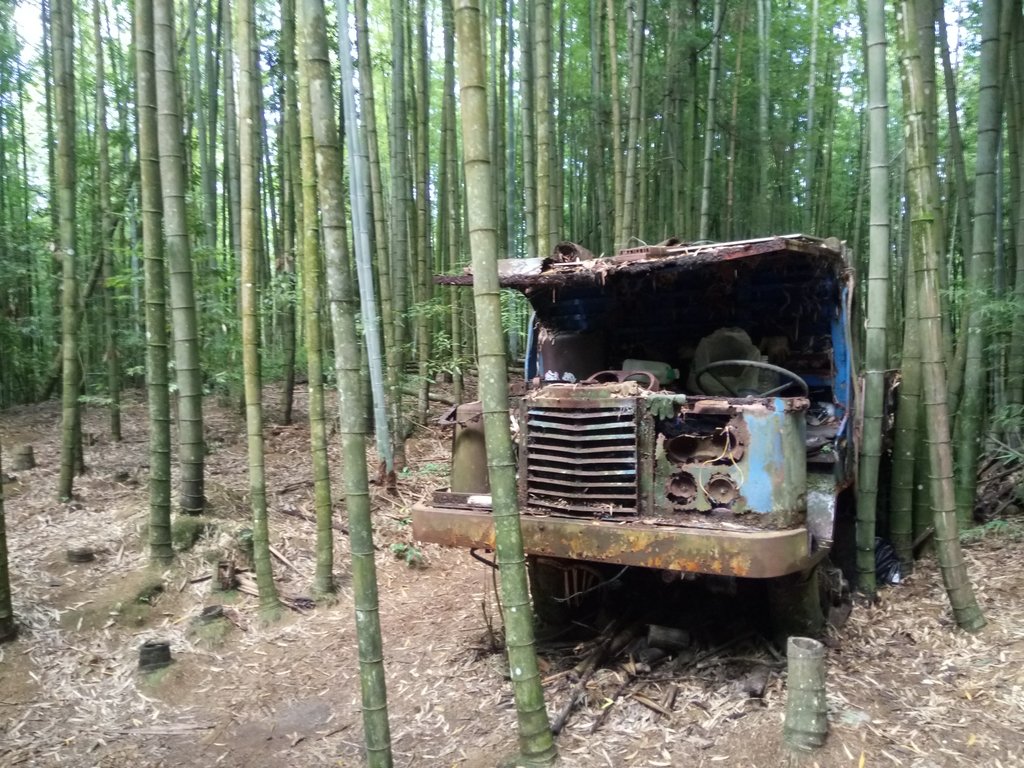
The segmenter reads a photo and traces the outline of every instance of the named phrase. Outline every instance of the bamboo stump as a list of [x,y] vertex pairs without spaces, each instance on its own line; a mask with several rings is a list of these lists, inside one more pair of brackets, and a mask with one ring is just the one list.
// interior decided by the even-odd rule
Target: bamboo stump
[[214,575],[214,589],[217,591],[230,591],[238,588],[238,582],[236,572],[236,568],[234,562],[229,560],[218,561]]
[[32,445],[22,445],[16,447],[13,452],[11,465],[13,470],[17,471],[28,470],[35,468],[36,464]]
[[143,643],[139,650],[139,667],[140,671],[151,671],[165,667],[172,662],[169,642],[150,640]]
[[208,624],[218,620],[224,618],[224,609],[222,605],[210,605],[203,608],[197,619],[200,624]]
[[784,734],[786,744],[794,752],[808,752],[824,744],[828,730],[825,685],[824,645],[818,641],[804,637],[790,637],[787,644],[788,676]]
[[81,564],[91,562],[95,559],[95,553],[93,549],[88,547],[73,547],[66,550],[66,558],[69,563]]

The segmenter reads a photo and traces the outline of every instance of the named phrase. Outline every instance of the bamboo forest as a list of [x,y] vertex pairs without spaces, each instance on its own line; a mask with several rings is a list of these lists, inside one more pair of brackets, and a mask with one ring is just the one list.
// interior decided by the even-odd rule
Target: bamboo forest
[[1021,766],[1024,738],[1024,4],[1019,0],[413,0],[1,0],[0,5],[0,766],[334,766],[482,768],[497,766]]

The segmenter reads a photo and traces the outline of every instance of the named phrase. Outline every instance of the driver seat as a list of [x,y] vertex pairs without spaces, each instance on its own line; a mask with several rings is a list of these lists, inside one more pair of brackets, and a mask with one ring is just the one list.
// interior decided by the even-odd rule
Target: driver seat
[[[709,364],[722,360],[748,360],[759,362],[764,360],[759,350],[753,343],[745,330],[735,327],[721,327],[701,339],[696,348],[687,382],[690,391],[699,392],[695,374]],[[729,366],[722,369],[715,374],[737,392],[756,389],[761,371],[754,368]],[[731,396],[729,392],[711,377],[704,376],[704,393],[710,395]]]

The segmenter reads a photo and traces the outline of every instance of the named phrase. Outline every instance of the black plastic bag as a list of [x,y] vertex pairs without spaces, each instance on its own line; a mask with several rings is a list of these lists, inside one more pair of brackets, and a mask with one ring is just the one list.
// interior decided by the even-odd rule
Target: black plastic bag
[[902,569],[900,560],[896,551],[892,544],[888,541],[876,536],[875,543],[876,580],[881,583],[892,585],[902,583]]

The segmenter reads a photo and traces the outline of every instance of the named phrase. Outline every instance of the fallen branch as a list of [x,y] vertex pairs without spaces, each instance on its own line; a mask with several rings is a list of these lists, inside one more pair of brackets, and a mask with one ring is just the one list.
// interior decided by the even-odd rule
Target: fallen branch
[[618,687],[609,699],[608,703],[603,707],[598,717],[591,726],[590,734],[594,734],[601,726],[605,721],[619,698],[636,679],[628,672],[626,672],[626,678]]
[[183,580],[177,591],[179,592],[183,592],[186,586],[207,581],[212,579],[212,574],[205,575]]
[[615,632],[619,622],[614,620],[606,627],[595,648],[570,672],[578,679],[570,694],[568,701],[551,726],[552,734],[558,735],[567,722],[573,711],[582,701],[585,696],[587,683],[605,659],[616,654],[630,642],[636,633],[636,624],[631,625],[620,632]]
[[[622,695],[633,685],[640,681],[636,665],[629,664],[624,669],[626,678],[614,692],[591,727],[590,734],[595,733],[605,721],[613,708]],[[671,713],[645,696],[634,691],[630,696],[646,706],[652,706],[655,710],[667,715]],[[649,670],[667,660],[667,655],[649,666]],[[641,698],[647,700],[641,702]]]
[[[301,519],[314,524],[318,523],[315,517],[292,507],[286,506],[278,509],[283,514]],[[349,535],[349,529],[336,521],[332,520],[331,527],[345,535]]]
[[671,718],[672,712],[664,706],[643,694],[637,693],[631,694],[631,698],[639,703],[655,712],[663,715]]
[[298,571],[295,565],[288,560],[277,548],[272,545],[269,545],[269,550],[272,556],[273,556],[293,571]]
[[211,730],[215,726],[204,724],[180,723],[178,724],[156,725],[143,728],[120,729],[113,732],[119,735],[153,735],[157,736],[190,735],[197,731]]
[[[428,393],[428,400],[451,406],[456,404],[455,399],[436,393],[431,389]],[[417,387],[407,385],[402,387],[402,391],[403,395],[412,396],[419,396],[419,391]]]
[[[704,661],[712,656],[716,655],[738,643],[750,637],[753,633],[748,631],[736,636],[717,646],[709,649],[689,659],[683,660],[682,657],[677,658],[673,670],[675,674],[663,679],[670,680],[682,680],[686,678],[678,674],[689,669],[696,667]],[[767,650],[772,651],[770,644]],[[780,655],[777,660],[782,658]]]
[[1017,500],[1015,496],[1011,495],[1002,502],[996,509],[992,516],[993,518],[997,518],[1011,505],[1017,503]]
[[[240,573],[236,572],[237,586],[237,590],[244,594],[259,598],[259,593],[255,579],[247,573]],[[312,607],[313,601],[308,598],[288,595],[279,592],[279,598],[282,604],[297,612],[301,612],[306,609]]]
[[935,531],[934,526],[927,526],[914,540],[911,548],[916,557],[920,548],[934,535]]

